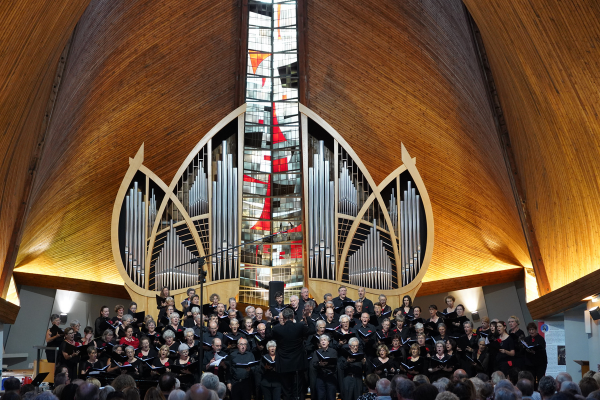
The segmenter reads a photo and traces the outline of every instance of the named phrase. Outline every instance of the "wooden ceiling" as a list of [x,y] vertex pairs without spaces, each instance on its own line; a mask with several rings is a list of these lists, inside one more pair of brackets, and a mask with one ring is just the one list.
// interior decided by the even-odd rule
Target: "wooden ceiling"
[[[0,106],[2,197],[0,207],[0,263],[4,264],[19,247],[20,219],[29,209],[16,264],[18,272],[122,284],[110,250],[110,219],[114,198],[130,158],[145,141],[145,164],[168,182],[191,147],[220,119],[234,109],[240,10],[238,1],[115,2],[107,0],[84,1],[55,1],[50,5],[26,0],[0,4],[0,16],[5,22],[0,30]],[[461,1],[453,0],[355,2],[350,0],[324,2],[308,0],[306,104],[333,126],[354,148],[378,183],[400,164],[400,140],[415,159],[433,202],[437,244],[425,283],[484,273],[514,274],[513,269],[531,264],[473,42]],[[464,1],[480,27],[502,104],[522,184],[550,283],[553,290],[598,268],[600,264],[600,212],[598,167],[599,151],[599,6],[592,0],[544,1],[510,0]],[[78,20],[50,126],[45,130],[44,120],[60,55]],[[43,154],[28,202],[28,180],[44,140]]]
[[600,4],[593,0],[548,0],[542,1],[516,0],[496,0],[488,1],[464,0],[481,32],[503,109],[525,196],[552,291],[599,269],[600,264],[600,89]]
[[307,47],[308,51],[308,106],[334,127],[356,151],[378,183],[401,163],[400,142],[404,143],[416,163],[432,200],[435,225],[435,244],[433,257],[424,282],[492,272],[531,265],[483,79],[477,59],[464,7],[460,1],[399,2],[394,0],[371,2],[342,0],[331,2],[309,1],[308,7]]
[[46,139],[44,154],[32,191],[31,208],[21,244],[16,271],[104,282],[111,284],[124,284],[113,261],[110,243],[110,224],[114,199],[128,166],[128,158],[134,156],[141,144],[145,142],[145,164],[169,183],[185,157],[201,137],[221,119],[234,109],[234,94],[239,11],[236,0],[220,1],[117,2],[93,1],[82,16],[75,32],[54,113]]

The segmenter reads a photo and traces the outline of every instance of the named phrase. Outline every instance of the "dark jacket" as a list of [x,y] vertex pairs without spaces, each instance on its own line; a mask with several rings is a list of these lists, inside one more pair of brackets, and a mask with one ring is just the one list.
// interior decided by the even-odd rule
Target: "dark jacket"
[[272,333],[273,339],[277,341],[277,347],[276,370],[279,373],[285,373],[294,372],[307,369],[308,365],[306,353],[303,340],[310,334],[315,333],[314,323],[308,318],[308,325],[301,322],[286,321],[284,325],[280,324],[273,327]]

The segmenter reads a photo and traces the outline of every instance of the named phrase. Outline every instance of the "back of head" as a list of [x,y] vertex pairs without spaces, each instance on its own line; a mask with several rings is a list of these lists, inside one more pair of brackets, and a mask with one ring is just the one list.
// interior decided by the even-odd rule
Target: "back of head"
[[468,379],[464,379],[464,380],[457,382],[452,385],[448,386],[448,391],[453,393],[461,400],[476,400],[476,393],[475,388],[472,382]]
[[501,389],[504,389],[515,392],[514,391],[514,386],[509,380],[505,379],[504,379],[500,381],[495,385],[494,390],[497,391]]
[[48,391],[43,391],[34,398],[37,400],[58,400],[58,397],[53,394],[52,392]]
[[136,385],[135,381],[133,377],[127,374],[122,374],[113,380],[112,385],[116,392],[117,391],[124,391],[126,388],[131,387],[136,387]]
[[74,400],[76,392],[79,386],[75,384],[72,383],[65,386],[61,394],[60,400]]
[[183,400],[185,397],[185,392],[179,389],[178,389],[171,391],[171,393],[169,395],[168,400]]
[[219,386],[217,390],[217,392],[218,398],[222,400],[225,397],[227,389],[225,383],[221,382],[219,382]]
[[534,378],[533,374],[529,371],[525,370],[518,372],[518,378],[519,380],[524,379],[526,379],[530,381],[530,382],[534,382]]
[[476,377],[474,377],[469,379],[472,383],[475,389],[476,397],[476,398],[481,399],[481,391],[485,384],[482,380]]
[[580,395],[582,394],[580,389],[578,385],[574,382],[570,381],[565,381],[561,384],[560,391],[561,392],[565,392],[569,393],[573,395]]
[[14,377],[10,377],[4,380],[4,387],[5,393],[10,391],[14,391],[19,392],[21,388],[21,384],[20,380]]
[[579,387],[583,396],[586,397],[591,393],[599,389],[600,389],[600,386],[599,386],[597,381],[591,377],[586,377],[579,381]]
[[421,374],[417,374],[413,379],[413,382],[417,385],[418,383],[418,385],[426,383],[430,383],[429,378],[425,375]]
[[433,386],[435,386],[439,393],[446,391],[448,384],[448,382],[446,382],[442,381],[442,378],[440,378],[433,383]]
[[107,400],[125,400],[125,396],[123,392],[119,391],[112,391],[114,392],[110,392],[107,396]]
[[533,395],[534,389],[532,381],[531,381],[527,379],[520,379],[517,383],[517,387],[521,392],[523,397],[524,396],[528,396],[529,397]]
[[587,399],[590,400],[600,400],[600,390],[596,390],[588,394]]
[[481,390],[479,394],[479,398],[482,400],[488,399],[493,397],[494,393],[494,389],[493,385],[489,382],[486,382]]
[[475,376],[485,383],[490,381],[490,379],[488,375],[484,373],[479,373]]
[[212,394],[214,392],[208,389],[200,384],[194,384],[187,392],[184,399],[187,400],[211,400]]
[[109,394],[115,391],[113,387],[109,385],[108,385],[99,390],[99,400],[106,400],[108,395]]
[[26,384],[20,387],[20,394],[22,397],[25,393],[35,391],[35,387],[31,384]]
[[200,383],[206,387],[207,389],[217,391],[219,384],[219,377],[209,372],[207,372],[202,376],[201,381]]
[[551,376],[545,376],[540,379],[538,386],[538,391],[539,391],[542,398],[547,398],[555,394],[556,390],[556,383],[555,379]]
[[281,312],[283,317],[286,321],[291,320],[294,318],[294,311],[291,309],[287,308]]
[[500,389],[495,391],[494,398],[494,400],[517,400],[517,397],[514,391],[513,391],[503,388]]
[[159,386],[160,390],[164,393],[168,393],[175,389],[176,382],[175,377],[173,374],[169,373],[164,373],[166,374],[161,375],[159,379]]
[[448,391],[443,391],[445,392],[442,392],[437,395],[435,400],[459,400],[457,396],[453,393]]
[[496,371],[494,372],[493,372],[491,377],[492,383],[494,386],[500,381],[505,379],[505,375],[500,371]]
[[576,400],[576,396],[568,392],[557,392],[552,398],[552,400]]
[[398,399],[402,400],[403,399],[414,399],[414,393],[415,387],[414,383],[410,380],[406,379],[400,379],[396,384],[396,392]]
[[365,379],[365,383],[368,389],[370,390],[374,390],[376,389],[376,385],[378,381],[381,378],[376,374],[368,374]]
[[126,400],[140,400],[140,395],[139,390],[135,387],[127,387],[123,392],[125,396]]
[[464,370],[460,369],[458,369],[454,371],[453,376],[453,381],[456,382],[460,381],[460,380],[468,378],[468,374]]
[[144,397],[144,400],[166,400],[164,396],[160,390],[156,387],[153,386],[148,389]]
[[572,378],[570,374],[566,372],[561,372],[557,374],[556,378],[556,382],[558,382],[559,390],[562,385],[563,382],[572,381]]
[[435,400],[439,392],[437,388],[433,385],[428,383],[422,383],[414,390],[413,397],[414,400]]
[[64,373],[59,373],[55,375],[54,380],[54,384],[56,388],[59,385],[66,384],[67,379],[67,375]]
[[509,369],[507,378],[510,380],[513,385],[516,385],[519,379],[519,369],[514,367]]
[[21,400],[21,396],[19,395],[18,391],[11,391],[9,392],[4,392],[6,393],[2,396],[2,400]]
[[91,383],[84,383],[79,385],[76,391],[75,400],[98,400],[99,394],[99,387]]
[[600,387],[600,372],[596,372],[593,376],[593,377],[597,382],[599,385]]
[[376,388],[376,392],[378,396],[390,396],[391,390],[391,383],[388,379],[384,378],[377,381]]
[[55,385],[55,386],[52,392],[58,398],[60,398],[63,390],[64,390],[65,384],[61,384],[59,385]]

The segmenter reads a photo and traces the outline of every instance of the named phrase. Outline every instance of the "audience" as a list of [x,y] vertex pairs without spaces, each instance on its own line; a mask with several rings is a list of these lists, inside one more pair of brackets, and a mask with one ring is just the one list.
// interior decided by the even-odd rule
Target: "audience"
[[413,400],[435,400],[439,393],[438,389],[434,385],[427,383],[423,383],[416,387],[413,394]]
[[390,394],[391,392],[391,383],[388,379],[384,378],[377,381],[376,388],[377,399],[382,400],[390,400],[391,398]]

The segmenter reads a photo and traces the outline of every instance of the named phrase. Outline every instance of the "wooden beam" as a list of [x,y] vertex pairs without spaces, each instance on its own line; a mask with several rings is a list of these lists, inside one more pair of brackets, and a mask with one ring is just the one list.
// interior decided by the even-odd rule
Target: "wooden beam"
[[417,293],[418,297],[436,294],[482,286],[486,286],[503,283],[512,282],[524,279],[524,268],[514,268],[501,271],[465,276],[458,278],[447,279],[427,282],[423,282],[421,287]]
[[538,319],[557,314],[578,305],[587,297],[600,293],[600,269],[589,274],[532,301],[527,303],[527,306],[533,319]]
[[551,288],[531,218],[531,214],[529,213],[524,190],[518,171],[506,122],[496,86],[488,60],[481,33],[475,22],[465,6],[465,10],[471,29],[472,37],[486,86],[488,97],[496,126],[496,130],[500,142],[514,197],[535,274],[539,293],[544,295],[550,292]]
[[130,300],[131,298],[124,286],[80,279],[67,278],[63,277],[37,274],[26,273],[15,271],[13,274],[16,285],[25,285],[30,286],[73,291],[91,294],[125,299]]
[[16,320],[18,313],[21,307],[2,298],[0,298],[0,323],[7,324],[14,324]]
[[246,89],[247,60],[248,58],[248,31],[249,27],[248,22],[249,17],[248,8],[248,0],[241,0],[239,7],[240,12],[237,36],[238,41],[237,48],[237,54],[236,73],[234,106],[238,107],[245,103]]

